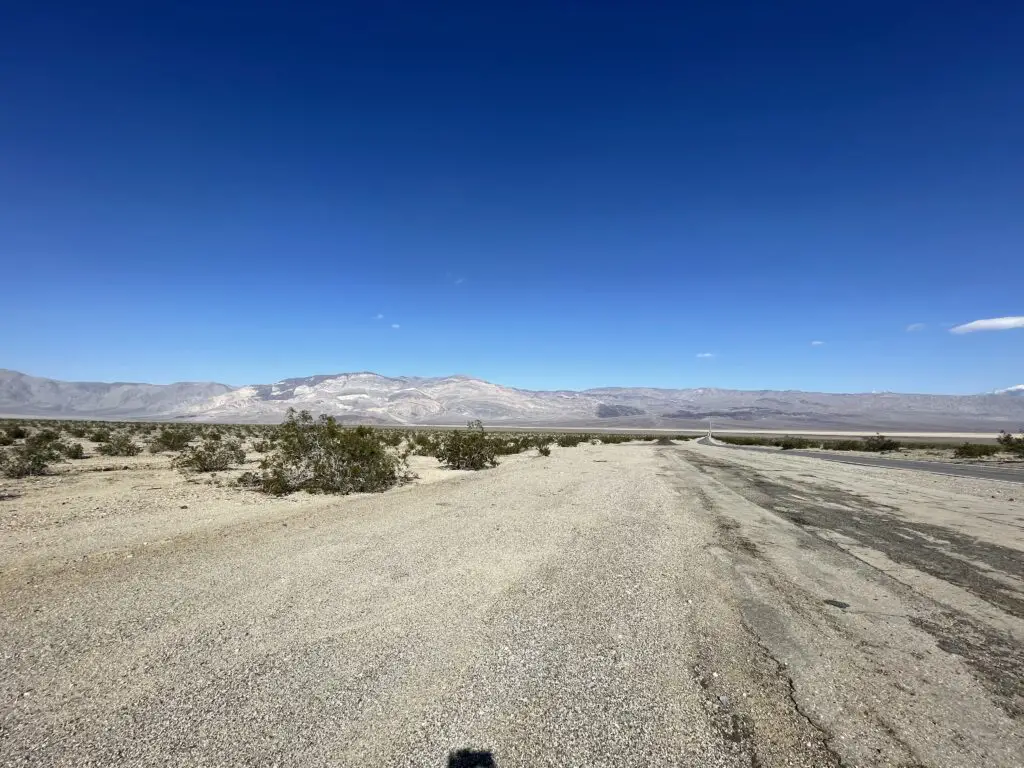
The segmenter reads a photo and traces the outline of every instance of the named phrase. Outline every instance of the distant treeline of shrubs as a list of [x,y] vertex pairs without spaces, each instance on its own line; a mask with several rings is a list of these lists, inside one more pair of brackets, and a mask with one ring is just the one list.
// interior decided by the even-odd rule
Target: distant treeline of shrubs
[[[159,424],[136,422],[111,422],[20,420],[0,421],[0,447],[0,473],[12,478],[45,474],[51,464],[70,458],[86,458],[82,443],[61,440],[61,434],[94,443],[94,453],[107,456],[136,456],[146,447],[150,453],[173,452],[172,465],[185,473],[211,473],[230,469],[246,463],[245,440],[252,451],[261,455],[257,471],[247,471],[237,480],[240,485],[278,496],[302,490],[315,493],[346,493],[383,491],[412,478],[407,459],[412,455],[433,456],[450,469],[480,470],[496,466],[500,457],[535,449],[540,457],[549,456],[553,444],[566,449],[585,443],[619,443],[637,440],[665,440],[661,435],[572,433],[519,431],[486,432],[481,421],[472,421],[462,430],[345,427],[329,416],[313,417],[309,412],[289,410],[282,425]],[[695,436],[679,434],[669,439],[688,440]]]
[[[855,451],[883,453],[906,449],[932,449],[947,450],[952,446],[948,443],[922,442],[910,442],[904,443],[888,438],[883,435],[875,435],[857,439],[830,440],[795,436],[769,437],[727,436],[718,435],[714,439],[730,445],[776,447],[784,450],[807,449],[819,449],[835,451]],[[1024,457],[1024,435],[1018,437],[1006,432],[1001,432],[995,444],[983,444],[966,442],[955,448],[953,455],[957,458],[981,458],[1003,453]]]

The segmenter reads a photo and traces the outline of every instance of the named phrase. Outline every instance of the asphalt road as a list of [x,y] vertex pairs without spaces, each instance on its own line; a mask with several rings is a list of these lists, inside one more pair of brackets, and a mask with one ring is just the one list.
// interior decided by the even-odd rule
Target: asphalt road
[[[960,477],[988,479],[1019,483],[1024,483],[1024,465],[1006,467],[907,460],[883,457],[846,456],[812,451],[793,450],[785,452],[791,455],[808,457],[845,464],[913,470]],[[716,442],[713,446],[722,448],[759,451],[767,450],[756,446],[739,446]],[[711,445],[705,437],[697,441],[703,445]]]
[[[222,519],[211,501],[209,527],[153,538],[126,509],[123,539],[89,536],[99,517],[78,525],[72,509],[61,519],[67,538],[91,551],[74,557],[34,530],[0,560],[0,763],[4,766],[701,766],[746,768],[888,766],[1019,768],[1024,749],[1024,666],[1019,638],[1024,637],[1024,505],[947,491],[944,478],[867,482],[844,466],[827,465],[811,479],[802,460],[704,447],[633,444],[555,450],[549,459],[517,457],[496,469],[325,505],[295,497],[265,504],[259,515]],[[3,524],[32,525],[9,506],[0,509]]]

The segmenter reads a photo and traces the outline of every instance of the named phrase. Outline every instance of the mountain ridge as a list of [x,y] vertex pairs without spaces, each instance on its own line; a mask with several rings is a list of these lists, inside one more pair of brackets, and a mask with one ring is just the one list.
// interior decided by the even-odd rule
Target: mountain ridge
[[1018,429],[1024,422],[1024,398],[1014,396],[1023,387],[976,395],[936,395],[905,393],[825,393],[796,390],[731,390],[712,387],[683,388],[601,387],[582,390],[537,391],[503,386],[461,374],[441,377],[385,376],[367,371],[286,378],[273,383],[231,386],[215,382],[179,382],[163,385],[126,382],[66,382],[0,369],[0,415],[76,418],[147,418],[167,420],[260,422],[279,422],[289,407],[334,415],[344,422],[389,425],[453,425],[477,418],[494,425],[601,427],[701,427],[711,418],[718,424],[753,428],[846,429]]

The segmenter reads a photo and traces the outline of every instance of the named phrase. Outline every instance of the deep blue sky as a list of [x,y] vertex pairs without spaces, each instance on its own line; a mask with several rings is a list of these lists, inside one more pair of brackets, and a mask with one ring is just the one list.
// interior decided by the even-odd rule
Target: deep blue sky
[[952,325],[1024,312],[1024,4],[975,2],[527,3],[364,3],[3,3],[0,8],[0,366],[62,379],[212,380],[238,384],[351,369],[415,375],[464,373],[531,389],[623,385],[975,392],[1024,382],[1024,328],[953,335]]

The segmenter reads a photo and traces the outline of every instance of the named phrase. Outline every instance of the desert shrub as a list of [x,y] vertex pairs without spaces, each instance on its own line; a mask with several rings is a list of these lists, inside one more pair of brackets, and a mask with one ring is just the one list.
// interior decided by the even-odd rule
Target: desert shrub
[[67,429],[67,432],[73,437],[81,439],[86,437],[87,431],[85,427],[76,425],[77,426],[72,426]]
[[275,444],[272,440],[261,438],[252,442],[252,446],[253,450],[259,453],[266,453],[272,450]]
[[480,470],[497,465],[497,446],[485,432],[481,421],[477,420],[468,422],[466,430],[452,431],[443,437],[437,449],[436,456],[443,464],[453,469]]
[[899,450],[900,446],[900,442],[889,439],[882,435],[876,435],[864,438],[862,442],[862,450],[872,452],[885,452]]
[[408,479],[409,475],[404,460],[388,449],[369,428],[343,429],[333,417],[322,416],[315,421],[308,411],[289,409],[286,419],[277,432],[278,439],[274,453],[262,460],[259,473],[247,472],[239,479],[239,483],[277,496],[300,490],[323,493],[377,492],[386,490]]
[[550,456],[551,452],[550,446],[545,444],[536,446],[540,456],[544,456],[545,457]]
[[24,426],[20,425],[11,425],[6,428],[6,435],[12,440],[22,439],[26,437],[28,433]]
[[228,439],[212,440],[207,437],[197,446],[188,446],[177,456],[172,461],[172,465],[184,471],[205,472],[211,472],[227,470],[234,464],[239,464],[245,461],[245,452],[240,442],[235,439]]
[[1001,445],[980,444],[965,442],[954,451],[954,457],[959,458],[980,458],[998,454],[1002,449]]
[[151,453],[158,453],[162,451],[180,451],[186,449],[193,438],[193,434],[192,430],[182,427],[164,427],[160,431],[150,442],[149,449]]
[[57,442],[52,445],[64,456],[70,459],[81,459],[85,458],[85,454],[83,446],[79,443],[75,442]]
[[111,433],[109,429],[105,428],[100,428],[95,430],[89,435],[89,439],[93,442],[104,443],[111,439]]
[[591,436],[589,435],[574,433],[564,433],[556,436],[555,439],[556,444],[561,447],[575,447],[584,442],[589,442]]
[[860,451],[864,450],[864,444],[862,440],[839,440],[835,441],[828,441],[823,443],[822,447],[830,450],[841,451]]
[[138,455],[142,450],[141,446],[134,442],[130,434],[126,432],[116,432],[108,437],[106,441],[101,443],[97,449],[97,453],[108,456],[131,456]]
[[409,446],[412,452],[417,455],[430,456],[437,456],[437,452],[440,446],[440,438],[435,434],[424,432],[415,432],[409,439]]
[[1006,432],[1001,432],[997,439],[999,447],[1004,451],[1020,457],[1024,457],[1024,433],[1019,437],[1015,437],[1012,433]]
[[811,441],[805,438],[790,436],[784,436],[784,437],[775,441],[776,446],[784,450],[805,449],[810,447],[814,444]]
[[61,456],[53,441],[37,440],[28,437],[24,443],[0,454],[0,473],[10,478],[18,478],[46,474],[50,464],[61,460]]
[[52,443],[58,441],[60,437],[59,431],[49,428],[44,428],[34,434],[32,437],[42,442],[48,442]]
[[0,432],[0,446],[8,446],[12,445],[15,441],[5,432]]

